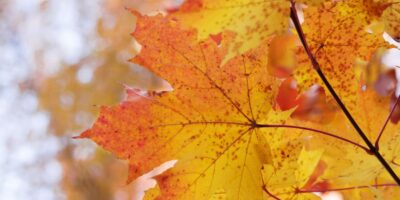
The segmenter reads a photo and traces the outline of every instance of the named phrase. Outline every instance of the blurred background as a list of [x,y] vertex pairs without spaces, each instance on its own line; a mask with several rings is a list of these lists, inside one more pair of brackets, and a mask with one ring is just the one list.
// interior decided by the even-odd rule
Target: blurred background
[[138,46],[129,34],[134,30],[135,18],[124,8],[133,8],[147,14],[174,8],[182,2],[175,0],[0,0],[0,157],[0,199],[15,200],[47,200],[60,199],[83,200],[136,199],[133,186],[125,184],[127,173],[127,165],[108,153],[100,149],[90,140],[75,140],[71,138],[91,126],[98,112],[98,106],[118,104],[123,97],[123,84],[149,88],[157,87],[161,81],[139,67],[127,62],[135,53]]

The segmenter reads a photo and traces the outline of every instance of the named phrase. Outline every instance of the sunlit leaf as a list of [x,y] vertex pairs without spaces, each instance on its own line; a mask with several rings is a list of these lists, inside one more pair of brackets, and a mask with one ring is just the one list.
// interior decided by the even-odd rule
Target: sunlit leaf
[[[264,2],[188,1],[178,10],[168,15],[143,16],[134,11],[137,21],[136,29],[132,34],[141,46],[141,52],[131,60],[168,82],[171,86],[160,90],[146,90],[126,86],[126,99],[118,105],[102,107],[98,118],[93,127],[84,132],[79,138],[89,138],[122,159],[128,160],[130,171],[129,182],[169,160],[179,160],[174,167],[157,177],[158,187],[152,191],[152,199],[156,193],[162,199],[319,199],[313,192],[344,191],[345,198],[356,199],[373,196],[383,197],[393,194],[398,190],[386,191],[386,187],[393,186],[391,177],[365,146],[363,141],[335,103],[314,71],[306,54],[300,47],[298,41],[282,21],[287,20],[288,2]],[[357,65],[369,61],[379,47],[389,47],[384,41],[378,28],[371,28],[374,21],[380,18],[386,7],[358,0],[331,2],[310,2],[305,12],[304,32],[312,53],[320,64],[322,69],[369,139],[373,141],[377,138],[389,114],[390,97],[396,81],[393,72],[386,78],[374,73],[381,69],[373,69],[372,78],[368,79],[364,76],[368,68]],[[380,152],[391,164],[396,172],[400,171],[397,153],[399,142],[397,124],[388,124],[380,143]],[[360,195],[363,188],[369,191],[367,196]],[[372,83],[379,86],[373,87],[362,87]],[[258,25],[265,22],[268,28]]]
[[[287,133],[284,129],[278,131],[271,127],[262,127],[261,124],[281,124],[289,117],[291,112],[275,112],[271,110],[277,87],[277,79],[267,75],[266,56],[268,43],[241,56],[237,56],[223,65],[221,64],[228,49],[228,43],[233,37],[228,33],[223,35],[221,46],[217,45],[212,38],[198,43],[195,31],[182,29],[173,21],[164,20],[161,16],[153,17],[143,17],[138,15],[138,23],[134,36],[143,46],[141,52],[133,61],[149,69],[169,82],[174,90],[165,92],[147,92],[132,88],[127,89],[127,99],[118,106],[103,107],[99,118],[92,128],[83,133],[81,137],[88,137],[124,159],[128,159],[130,164],[130,181],[163,162],[174,159],[179,160],[176,166],[158,178],[163,198],[184,199],[192,197],[209,198],[218,191],[224,190],[228,199],[246,198],[263,199],[261,168],[263,164],[272,164],[278,166],[289,161],[291,156],[295,161],[302,147],[302,137],[298,137],[302,131],[293,130]],[[292,142],[282,138],[293,138]]]

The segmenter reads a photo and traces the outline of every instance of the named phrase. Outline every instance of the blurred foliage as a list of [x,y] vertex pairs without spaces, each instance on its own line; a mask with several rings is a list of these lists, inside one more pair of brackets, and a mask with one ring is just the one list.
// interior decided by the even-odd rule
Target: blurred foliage
[[83,200],[132,199],[131,188],[124,187],[127,167],[123,162],[116,159],[110,154],[99,149],[95,150],[93,154],[82,159],[77,155],[82,148],[75,144],[71,137],[77,135],[93,122],[98,110],[97,106],[117,104],[124,97],[123,84],[144,88],[156,89],[163,84],[161,80],[138,66],[131,64],[126,61],[138,51],[138,46],[129,33],[134,30],[135,18],[124,8],[134,8],[144,13],[160,10],[173,6],[172,1],[152,0],[106,0],[102,5],[102,12],[97,24],[97,30],[98,38],[92,38],[98,40],[96,50],[77,64],[63,67],[59,72],[50,77],[41,77],[37,86],[39,102],[42,109],[47,111],[51,118],[50,123],[52,133],[62,138],[66,137],[64,149],[59,154],[59,160],[62,164],[64,172],[62,183],[67,199],[76,200]]
[[102,151],[98,150],[90,159],[78,160],[75,158],[73,153],[75,146],[69,144],[60,152],[59,160],[63,166],[64,172],[64,176],[61,184],[68,199],[80,200],[87,199],[93,199],[100,200],[113,199],[119,191],[120,197],[116,199],[130,199],[129,187],[124,187],[123,183],[125,172],[127,171],[124,164],[114,159],[114,157]]

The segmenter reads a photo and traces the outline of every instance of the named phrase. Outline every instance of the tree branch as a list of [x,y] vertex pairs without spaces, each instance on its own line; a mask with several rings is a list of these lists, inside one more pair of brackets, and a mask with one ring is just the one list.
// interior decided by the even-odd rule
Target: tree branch
[[319,76],[322,80],[335,100],[338,104],[343,112],[346,116],[357,132],[367,145],[369,149],[370,154],[373,154],[379,161],[386,170],[400,187],[400,180],[399,178],[388,163],[379,152],[371,142],[356,122],[339,97],[325,76],[321,69],[319,64],[311,52],[309,48],[299,20],[295,6],[294,0],[291,0],[290,16],[294,24],[299,37],[306,52],[310,60],[313,67],[317,72]]

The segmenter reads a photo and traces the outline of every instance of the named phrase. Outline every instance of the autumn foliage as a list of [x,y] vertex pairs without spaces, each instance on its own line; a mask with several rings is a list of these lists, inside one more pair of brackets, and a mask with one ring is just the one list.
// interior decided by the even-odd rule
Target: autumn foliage
[[[320,199],[315,193],[341,192],[345,199],[396,199],[400,194],[394,175],[389,174],[390,169],[400,175],[400,164],[399,111],[395,94],[397,81],[394,70],[382,64],[382,52],[393,47],[383,39],[382,33],[386,32],[394,38],[400,37],[400,2],[385,0],[353,0],[337,1],[307,0],[294,3],[286,0],[188,0],[179,8],[164,15],[145,16],[133,11],[137,21],[133,36],[141,46],[141,51],[130,61],[147,69],[167,82],[163,88],[151,90],[126,86],[126,99],[118,105],[101,107],[99,116],[93,127],[82,133],[78,138],[89,138],[107,150],[130,163],[128,183],[167,161],[177,160],[176,165],[157,177],[158,187],[146,195],[149,199]],[[354,123],[359,126],[372,146],[366,144],[356,129]],[[299,12],[304,12],[304,23],[299,27]],[[350,123],[348,114],[356,122]],[[381,154],[385,161],[377,160]]]

